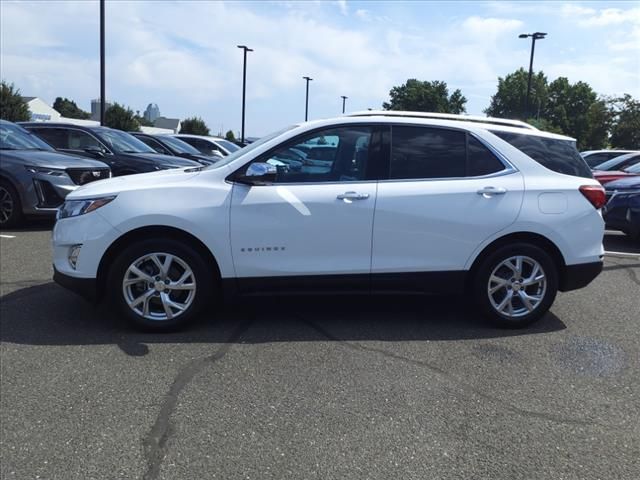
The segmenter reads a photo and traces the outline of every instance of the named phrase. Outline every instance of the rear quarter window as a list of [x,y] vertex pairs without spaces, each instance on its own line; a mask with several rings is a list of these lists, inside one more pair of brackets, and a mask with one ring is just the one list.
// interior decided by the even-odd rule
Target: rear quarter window
[[491,130],[492,133],[521,151],[543,166],[555,172],[568,175],[586,178],[593,178],[591,171],[577,150],[574,142],[567,140],[563,140],[516,133]]

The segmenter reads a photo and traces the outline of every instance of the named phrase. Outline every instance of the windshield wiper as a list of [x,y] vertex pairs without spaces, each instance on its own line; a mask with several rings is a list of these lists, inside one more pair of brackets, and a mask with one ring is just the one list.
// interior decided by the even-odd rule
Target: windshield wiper
[[0,147],[0,150],[19,150],[19,148],[15,147]]
[[140,153],[152,153],[150,152],[143,152],[132,150],[122,150],[121,153],[135,153],[133,154]]

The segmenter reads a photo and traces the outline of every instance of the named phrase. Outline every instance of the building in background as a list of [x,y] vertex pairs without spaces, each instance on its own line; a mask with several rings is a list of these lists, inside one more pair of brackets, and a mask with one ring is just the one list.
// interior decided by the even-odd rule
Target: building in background
[[31,121],[60,121],[61,116],[60,113],[47,104],[42,100],[37,97],[27,97],[23,96],[22,99],[27,105],[29,109],[31,117]]
[[[100,99],[95,99],[91,101],[91,120],[98,121],[100,121],[100,109],[101,103]],[[105,106],[105,111],[112,106],[112,103],[107,100]]]
[[175,133],[179,133],[181,123],[181,119],[174,118],[158,117],[154,123],[154,127],[171,130]]
[[161,115],[158,105],[150,103],[147,107],[143,115],[146,120],[152,123],[154,123]]

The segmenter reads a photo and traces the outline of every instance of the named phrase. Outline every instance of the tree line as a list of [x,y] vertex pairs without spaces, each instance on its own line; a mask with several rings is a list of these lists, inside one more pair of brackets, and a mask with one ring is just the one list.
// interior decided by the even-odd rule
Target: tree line
[[[640,102],[628,94],[618,97],[599,96],[588,83],[580,81],[572,84],[563,76],[550,82],[542,71],[535,73],[532,77],[529,108],[525,105],[528,76],[528,72],[521,68],[514,72],[498,79],[497,91],[491,98],[489,106],[484,111],[488,116],[523,120],[543,130],[564,134],[577,139],[577,145],[580,150],[608,148],[640,149]],[[461,114],[465,112],[467,99],[459,88],[450,93],[445,81],[422,81],[415,79],[409,79],[403,84],[392,88],[389,93],[389,100],[381,106],[386,110],[398,110]],[[2,81],[0,85],[0,118],[12,121],[25,121],[30,119],[30,113],[19,92],[13,85]],[[115,103],[105,111],[105,125],[125,131],[140,131],[141,126],[153,126],[131,108]],[[57,97],[52,107],[63,116],[68,118],[89,119],[91,114],[79,108],[73,100]],[[210,129],[201,117],[191,117],[182,121],[180,132],[201,135],[210,135]],[[233,131],[226,132],[226,139],[235,140]]]
[[[530,100],[528,110],[526,104],[528,72],[521,68],[514,72],[498,79],[497,91],[491,98],[490,104],[484,111],[488,116],[523,120],[543,130],[567,135],[577,139],[577,147],[582,150],[609,148],[640,149],[640,102],[628,94],[618,97],[599,96],[588,83],[580,81],[571,84],[567,78],[560,77],[550,82],[541,70],[532,76]],[[384,109],[460,114],[466,112],[467,98],[457,89],[450,94],[446,83],[441,81],[421,81],[409,78],[406,83],[391,89],[389,102],[382,103]]]

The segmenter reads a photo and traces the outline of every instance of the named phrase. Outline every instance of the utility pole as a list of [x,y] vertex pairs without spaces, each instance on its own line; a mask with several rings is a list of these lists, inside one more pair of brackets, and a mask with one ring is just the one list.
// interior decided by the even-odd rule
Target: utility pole
[[242,45],[238,45],[238,48],[243,49],[244,60],[243,61],[243,79],[242,102],[242,109],[241,132],[241,143],[244,144],[245,134],[245,109],[246,87],[246,72],[247,56],[247,52],[251,52],[254,50]]
[[313,79],[307,76],[306,76],[302,78],[306,80],[306,92],[305,111],[305,122],[308,121],[308,110],[309,90],[309,82],[313,80]]
[[105,0],[100,0],[100,125],[105,125],[105,106],[106,102],[105,79]]
[[532,75],[533,60],[534,58],[535,44],[536,40],[540,40],[546,37],[547,33],[537,32],[530,34],[520,34],[518,38],[526,38],[531,37],[532,41],[531,46],[530,62],[529,67],[528,80],[526,96],[525,105],[525,116],[529,116],[530,114],[529,110]]
[[342,100],[342,112],[344,115],[345,111],[345,102],[348,97],[346,96],[341,96]]

